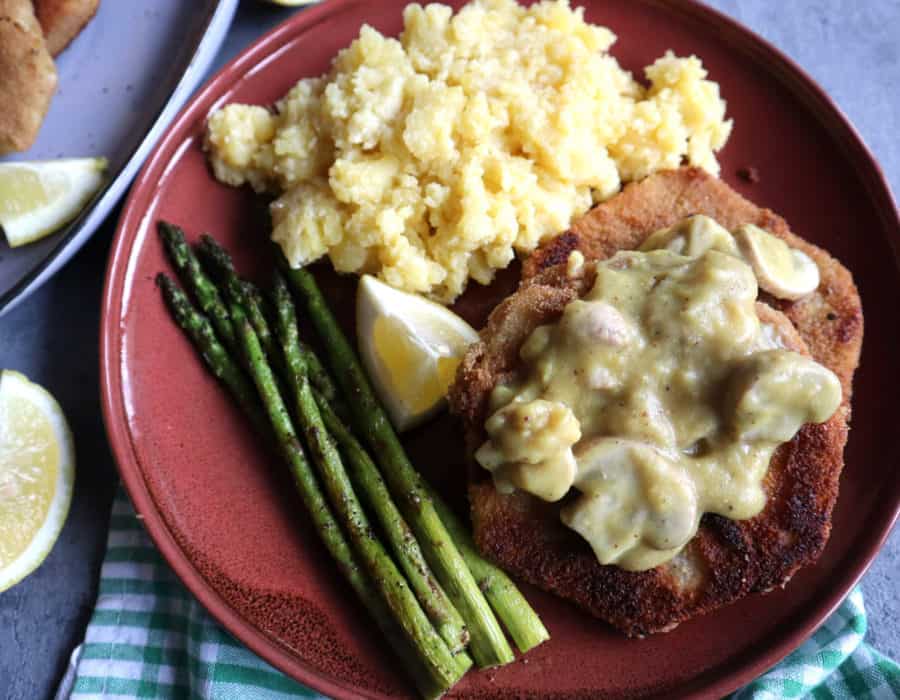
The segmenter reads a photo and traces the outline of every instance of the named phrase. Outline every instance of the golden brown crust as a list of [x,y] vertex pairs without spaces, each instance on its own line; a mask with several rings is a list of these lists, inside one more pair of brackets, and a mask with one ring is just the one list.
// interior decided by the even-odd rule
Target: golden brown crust
[[95,14],[99,4],[99,0],[34,0],[34,11],[43,30],[48,49],[54,57],[59,55],[82,30]]
[[56,88],[57,75],[54,63],[46,47],[43,35],[29,0],[0,0],[0,106],[0,153],[28,150],[35,140]]
[[483,426],[489,392],[515,369],[519,345],[535,326],[556,319],[568,302],[587,291],[593,283],[593,265],[587,264],[580,275],[569,279],[562,264],[576,247],[588,258],[604,258],[623,248],[635,248],[648,234],[694,213],[708,214],[730,228],[749,221],[763,226],[815,258],[823,281],[816,293],[794,304],[764,299],[782,312],[759,303],[760,318],[775,325],[786,346],[808,353],[837,373],[845,392],[840,410],[824,425],[805,425],[795,438],[775,452],[766,478],[767,506],[758,517],[740,522],[706,514],[697,535],[675,561],[646,572],[630,572],[599,564],[587,544],[558,521],[559,505],[545,503],[520,492],[505,497],[497,493],[486,473],[474,467],[469,490],[476,540],[485,553],[515,575],[569,599],[632,636],[669,630],[680,622],[750,594],[784,584],[799,567],[815,561],[827,541],[848,430],[850,389],[862,341],[862,310],[850,273],[828,254],[793,235],[782,218],[747,201],[723,183],[693,168],[655,174],[590,212],[565,233],[544,245],[525,263],[520,291],[503,301],[492,314],[479,342],[468,351],[450,393],[451,408],[463,418],[470,452],[484,440]]

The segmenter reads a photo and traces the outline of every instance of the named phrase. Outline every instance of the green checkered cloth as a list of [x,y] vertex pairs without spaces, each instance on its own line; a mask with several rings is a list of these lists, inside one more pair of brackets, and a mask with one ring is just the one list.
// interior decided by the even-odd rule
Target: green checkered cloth
[[[290,698],[319,698],[323,696],[295,682],[265,663],[224,631],[178,581],[154,547],[124,493],[120,492],[113,505],[107,555],[103,564],[96,608],[87,629],[84,642],[73,656],[70,671],[56,698],[195,698],[221,700],[280,700]],[[900,667],[864,643],[866,618],[861,591],[857,589],[806,643],[761,677],[732,696],[736,700],[811,697],[821,700],[836,698],[900,698]]]

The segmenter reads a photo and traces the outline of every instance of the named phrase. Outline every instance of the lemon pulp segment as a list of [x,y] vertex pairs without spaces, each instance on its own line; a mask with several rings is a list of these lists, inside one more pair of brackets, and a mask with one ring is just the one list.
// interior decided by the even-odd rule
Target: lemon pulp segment
[[0,163],[0,225],[11,247],[17,247],[43,238],[73,220],[102,185],[107,160],[100,158],[82,158],[43,161]]
[[12,405],[11,401],[1,401],[0,406],[0,453],[3,461],[0,467],[0,570],[22,554],[48,513],[58,477],[59,449],[48,420],[35,406],[22,402]]
[[[399,320],[381,315],[375,320],[373,330],[373,342],[376,355],[385,369],[389,391],[406,405],[410,412],[417,413],[427,410],[445,396],[460,360],[456,357],[438,357],[436,361],[427,347],[423,346]],[[410,381],[414,377],[419,381]]]
[[461,318],[448,309],[420,296],[398,290],[366,274],[361,280],[357,294],[357,332],[361,355],[371,380],[395,427],[401,431],[411,428],[432,416],[446,404],[445,397],[468,345],[478,339],[477,333]]
[[47,204],[60,195],[65,191],[68,180],[66,176],[58,172],[50,172],[42,179],[37,171],[23,166],[19,167],[14,167],[0,171],[0,217],[15,217],[23,213]]
[[0,591],[4,590],[28,574],[41,563],[57,539],[68,512],[74,479],[74,449],[69,429],[59,405],[49,393],[17,372],[5,370],[0,373]]

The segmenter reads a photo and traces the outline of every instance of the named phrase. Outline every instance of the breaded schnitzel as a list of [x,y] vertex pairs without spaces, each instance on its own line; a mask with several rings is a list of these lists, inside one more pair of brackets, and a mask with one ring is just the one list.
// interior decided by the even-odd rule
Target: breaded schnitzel
[[30,0],[0,0],[0,106],[0,154],[28,149],[35,140],[56,88],[57,74],[52,58],[46,47],[43,33],[34,13]]
[[699,170],[686,168],[655,174],[599,206],[574,223],[570,230],[545,244],[526,261],[519,290],[495,308],[481,337],[465,356],[450,394],[451,407],[464,421],[470,455],[484,440],[490,390],[512,377],[522,343],[537,326],[555,321],[569,302],[585,294],[593,284],[594,266],[589,263],[571,277],[564,264],[572,250],[580,250],[588,260],[608,258],[619,250],[636,248],[649,234],[693,214],[706,214],[730,229],[752,222],[806,253],[816,262],[822,278],[818,290],[797,302],[785,302],[762,294],[757,305],[759,318],[772,324],[786,347],[809,355],[838,375],[843,391],[841,407],[825,424],[806,424],[797,435],[776,450],[763,485],[768,498],[764,510],[752,519],[736,521],[707,513],[697,534],[676,558],[651,570],[635,572],[600,564],[586,542],[559,521],[559,504],[546,503],[521,491],[501,496],[486,473],[474,465],[469,490],[476,541],[483,552],[514,575],[568,599],[631,636],[669,630],[682,621],[717,608],[752,592],[762,592],[786,583],[797,569],[816,560],[828,539],[848,429],[852,378],[861,350],[863,319],[859,296],[848,271],[824,251],[792,234],[785,221],[770,211],[755,206],[720,181]]
[[99,0],[34,0],[34,11],[43,30],[48,50],[55,57],[60,54],[94,16],[99,5]]

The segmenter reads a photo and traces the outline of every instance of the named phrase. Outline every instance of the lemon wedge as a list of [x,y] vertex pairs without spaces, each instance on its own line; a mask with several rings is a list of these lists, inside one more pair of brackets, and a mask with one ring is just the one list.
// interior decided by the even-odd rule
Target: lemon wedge
[[49,393],[16,371],[4,370],[0,374],[0,593],[18,582],[41,564],[58,538],[68,512],[73,488],[75,464],[74,448],[70,430],[59,405]]
[[366,274],[358,285],[356,312],[358,341],[363,361],[377,393],[397,431],[403,431],[421,423],[439,411],[446,404],[446,395],[466,348],[479,337],[476,331],[458,316],[446,308],[423,297],[398,290]]
[[0,223],[9,244],[12,248],[36,241],[54,232],[75,218],[85,205],[101,186],[107,161],[101,158],[81,158],[43,161],[0,163]]

